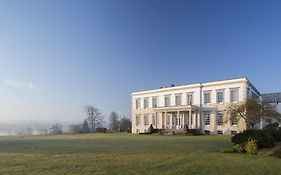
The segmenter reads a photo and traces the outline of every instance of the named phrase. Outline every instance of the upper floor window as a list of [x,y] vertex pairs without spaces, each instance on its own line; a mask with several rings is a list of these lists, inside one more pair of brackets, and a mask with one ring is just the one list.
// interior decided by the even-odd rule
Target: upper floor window
[[210,104],[211,102],[211,92],[204,92],[204,104]]
[[147,126],[149,123],[148,119],[148,115],[144,115],[144,126]]
[[224,102],[224,91],[218,91],[217,94],[217,103],[220,104]]
[[147,97],[145,98],[144,99],[144,107],[145,109],[149,107],[149,98]]
[[136,109],[140,109],[140,104],[141,100],[142,99],[138,98],[136,100]]
[[136,115],[136,126],[139,126],[140,124],[140,115]]
[[175,104],[176,106],[180,106],[182,103],[182,97],[181,99],[182,95],[183,94],[176,94],[175,97]]
[[192,105],[193,103],[193,93],[188,93],[187,96],[187,105]]
[[218,113],[217,111],[217,125],[223,125],[223,114],[220,110]]
[[153,97],[152,100],[152,106],[153,108],[157,108],[157,100],[158,102],[157,97]]
[[210,113],[205,113],[205,125],[210,125]]
[[233,103],[237,103],[239,100],[239,89],[231,89],[230,92],[230,102]]
[[164,99],[165,105],[164,103],[165,107],[171,106],[170,105],[170,95],[166,95],[164,98]]

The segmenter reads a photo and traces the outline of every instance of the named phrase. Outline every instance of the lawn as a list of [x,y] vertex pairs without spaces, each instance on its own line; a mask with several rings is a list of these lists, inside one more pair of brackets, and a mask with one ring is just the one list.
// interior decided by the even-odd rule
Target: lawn
[[281,159],[270,157],[228,153],[220,153],[221,149],[231,146],[230,137],[224,136],[170,136],[148,135],[118,134],[83,134],[79,135],[36,136],[24,137],[0,137],[0,174],[7,175],[44,175],[48,174],[63,175],[72,175],[76,174],[87,175],[110,174],[114,175],[137,174],[145,175],[154,174],[203,174],[224,175],[233,174],[237,175],[242,174],[281,174]]

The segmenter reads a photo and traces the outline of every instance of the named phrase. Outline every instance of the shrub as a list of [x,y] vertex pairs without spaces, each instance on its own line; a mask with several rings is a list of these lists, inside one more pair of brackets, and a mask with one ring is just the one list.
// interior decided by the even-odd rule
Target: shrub
[[243,146],[239,144],[235,144],[232,148],[233,152],[239,152],[240,153],[245,151]]
[[281,147],[278,147],[274,149],[273,150],[270,155],[278,158],[281,158]]
[[100,127],[101,128],[96,128],[96,133],[106,133],[107,129],[108,128],[104,128]]
[[264,130],[245,130],[244,132],[240,133],[239,133],[235,135],[231,138],[231,141],[236,144],[245,145],[249,138],[256,140],[257,147],[260,149],[261,148],[269,148],[274,146],[274,139],[268,131]]
[[186,135],[201,135],[200,130],[196,129],[186,129]]
[[249,154],[257,154],[258,150],[257,148],[257,144],[256,140],[249,138],[244,147],[245,151]]
[[273,137],[275,141],[281,141],[281,128],[278,128],[278,125],[280,124],[276,123],[271,123],[273,124],[269,124],[265,126],[264,130]]

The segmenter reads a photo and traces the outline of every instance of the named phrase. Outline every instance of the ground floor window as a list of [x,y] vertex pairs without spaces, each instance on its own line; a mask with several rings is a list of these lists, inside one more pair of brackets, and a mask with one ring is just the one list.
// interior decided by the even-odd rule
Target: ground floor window
[[147,126],[149,124],[148,121],[148,116],[146,114],[144,117],[144,126]]
[[156,124],[156,117],[154,113],[152,117],[152,122],[155,127]]
[[232,130],[231,133],[231,135],[233,135],[237,134],[237,131]]
[[136,129],[136,133],[139,133],[139,129]]
[[209,135],[210,133],[210,131],[208,130],[203,131],[205,132],[205,134]]
[[218,129],[217,134],[222,135],[223,133],[223,131],[219,130]]
[[207,113],[205,115],[205,125],[210,125],[210,115],[211,114]]

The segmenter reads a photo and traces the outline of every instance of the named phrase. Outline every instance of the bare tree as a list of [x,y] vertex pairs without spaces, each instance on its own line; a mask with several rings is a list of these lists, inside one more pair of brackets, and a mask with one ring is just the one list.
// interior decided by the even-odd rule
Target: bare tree
[[261,119],[268,117],[271,118],[279,119],[281,118],[281,114],[280,114],[275,106],[271,104],[267,103],[259,102],[253,99],[249,99],[245,102],[240,104],[230,105],[228,106],[227,111],[229,115],[229,120],[232,121],[243,119],[245,120],[246,126],[247,129],[251,129],[253,128],[255,124],[259,123]]
[[52,125],[50,129],[50,134],[62,134],[63,132],[62,125],[61,125],[57,123],[53,125]]
[[113,131],[115,131],[119,130],[120,126],[120,124],[119,117],[117,113],[113,111],[113,112],[110,113],[109,120],[109,129]]
[[91,132],[95,133],[96,128],[101,126],[103,122],[103,116],[102,116],[100,111],[99,110],[99,109],[92,105],[88,105],[86,106],[85,107],[85,114],[86,112],[88,122],[90,126]]

